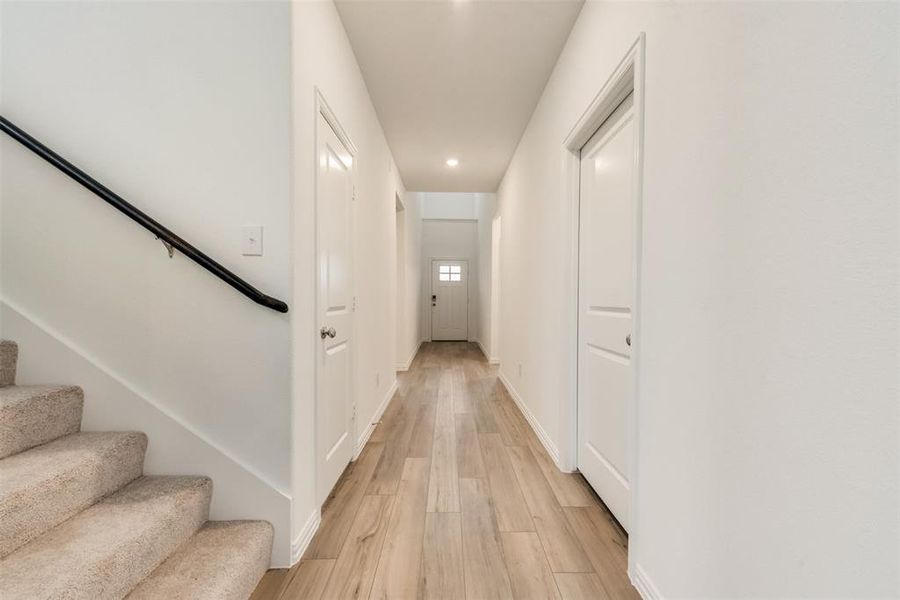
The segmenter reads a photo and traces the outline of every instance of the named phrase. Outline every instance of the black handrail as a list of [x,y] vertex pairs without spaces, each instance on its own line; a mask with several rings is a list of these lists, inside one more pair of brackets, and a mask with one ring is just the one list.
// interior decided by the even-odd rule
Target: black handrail
[[177,250],[226,283],[255,302],[264,306],[282,313],[288,312],[288,305],[282,301],[264,294],[243,280],[186,241],[110,190],[1,115],[0,118],[0,129],[96,195],[155,235],[167,247],[170,256]]

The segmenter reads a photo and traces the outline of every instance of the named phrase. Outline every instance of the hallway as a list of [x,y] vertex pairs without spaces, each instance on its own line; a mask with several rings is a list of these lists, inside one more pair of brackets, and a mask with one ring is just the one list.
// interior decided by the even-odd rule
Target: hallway
[[278,600],[351,598],[638,598],[626,575],[626,537],[579,475],[560,473],[475,344],[459,342],[423,343],[409,372],[399,374],[399,388],[359,459],[348,467],[323,508],[321,525],[300,563],[290,570],[270,570],[257,589],[252,600]]

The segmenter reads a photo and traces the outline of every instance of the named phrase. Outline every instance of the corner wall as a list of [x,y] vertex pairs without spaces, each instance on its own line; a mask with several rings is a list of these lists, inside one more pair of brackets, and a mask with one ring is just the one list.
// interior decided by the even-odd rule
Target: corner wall
[[404,371],[409,368],[423,339],[421,325],[422,321],[420,295],[422,287],[421,251],[422,247],[422,237],[421,200],[418,194],[407,193],[404,200],[405,208],[402,212],[402,225],[404,229],[401,233],[405,241],[405,250],[399,267],[402,271],[397,302],[397,369]]
[[900,260],[897,201],[900,196],[900,97],[900,6],[895,3],[587,3],[578,20],[499,189],[502,241],[501,369],[555,443],[563,443],[558,403],[575,392],[570,383],[572,319],[571,216],[566,206],[562,141],[641,31],[646,32],[646,83],[642,317],[640,398],[636,528],[630,538],[633,572],[649,597],[682,598],[763,597],[893,597],[900,594],[897,567],[900,562],[898,375]]
[[499,361],[497,335],[494,322],[498,308],[499,296],[499,289],[495,278],[499,272],[499,265],[495,264],[495,239],[499,234],[499,229],[495,227],[494,221],[497,209],[497,194],[487,193],[476,194],[478,275],[478,318],[475,338],[489,362]]

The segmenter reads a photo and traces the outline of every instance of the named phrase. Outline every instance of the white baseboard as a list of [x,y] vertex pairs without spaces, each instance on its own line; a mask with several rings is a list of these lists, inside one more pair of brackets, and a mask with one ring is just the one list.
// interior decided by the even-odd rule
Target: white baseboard
[[321,512],[317,509],[311,514],[302,528],[291,544],[291,567],[301,559],[303,555],[318,529],[321,522]]
[[640,565],[635,564],[634,568],[628,572],[632,583],[644,600],[661,600],[664,598],[657,588]]
[[380,421],[383,414],[398,388],[398,380],[395,378],[382,401],[371,418],[369,419],[369,423],[361,434],[357,441],[354,453],[353,460],[355,461],[359,456],[369,439],[376,426],[377,422]]
[[491,357],[485,348],[480,340],[475,340],[481,351],[487,360],[489,364],[494,365],[499,365],[500,362],[498,358],[495,357]]
[[211,477],[215,487],[210,508],[210,518],[215,520],[258,519],[270,521],[275,529],[271,566],[284,566],[290,561],[290,496],[184,421],[171,413],[160,403],[108,367],[98,358],[36,317],[6,299],[0,299],[0,319],[3,337],[19,342],[18,382],[22,384],[61,382],[80,386],[86,393],[82,429],[86,431],[112,431],[135,430],[148,434],[149,444],[144,463],[144,473],[151,475],[205,475]]
[[555,444],[522,399],[520,395],[503,372],[499,372],[499,379],[504,386],[550,456],[559,470],[563,472],[570,472],[560,466],[559,450]]
[[396,371],[400,372],[404,372],[408,371],[424,341],[420,340],[415,348],[411,354],[408,358],[405,363],[397,364]]

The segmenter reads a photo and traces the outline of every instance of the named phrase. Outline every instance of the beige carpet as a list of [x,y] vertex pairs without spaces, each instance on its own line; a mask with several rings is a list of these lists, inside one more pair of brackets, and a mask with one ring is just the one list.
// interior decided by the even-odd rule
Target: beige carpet
[[209,507],[213,489],[212,481],[204,477],[142,476],[147,437],[140,432],[80,432],[84,395],[80,388],[72,386],[15,386],[18,349],[14,342],[2,341],[0,345],[0,589],[3,597],[25,600],[96,600],[129,598],[171,600],[188,599],[235,600],[248,598],[269,565],[273,534],[271,524],[259,521],[208,522]]

